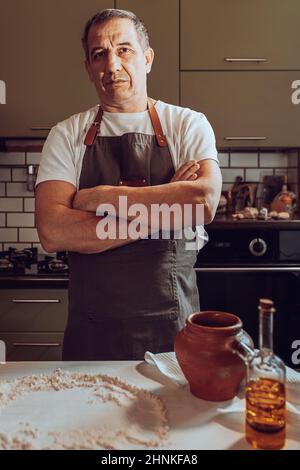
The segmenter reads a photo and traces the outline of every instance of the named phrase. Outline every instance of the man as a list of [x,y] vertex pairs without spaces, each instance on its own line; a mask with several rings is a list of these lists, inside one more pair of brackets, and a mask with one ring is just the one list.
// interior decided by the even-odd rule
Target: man
[[[146,78],[151,69],[154,55],[145,26],[133,13],[120,10],[105,10],[95,15],[87,24],[82,38],[86,57],[85,66],[98,94],[100,105],[58,124],[51,130],[44,147],[37,180],[36,199],[37,226],[42,246],[49,252],[65,250],[69,252],[70,275],[69,288],[69,317],[64,339],[63,360],[142,359],[146,350],[157,352],[172,350],[175,335],[183,326],[188,315],[199,309],[199,298],[193,266],[196,260],[196,250],[186,250],[186,239],[156,237],[152,240],[151,235],[161,229],[161,225],[151,228],[149,218],[141,224],[140,239],[131,236],[100,239],[97,235],[97,224],[105,219],[95,213],[100,203],[113,204],[120,230],[132,222],[120,215],[118,207],[119,196],[126,196],[128,207],[138,203],[150,210],[153,204],[165,203],[169,206],[190,204],[193,209],[193,219],[191,225],[195,225],[195,206],[203,203],[205,224],[213,219],[220,196],[221,180],[213,131],[204,115],[190,110],[149,99],[147,95]],[[184,228],[173,221],[172,229]]]

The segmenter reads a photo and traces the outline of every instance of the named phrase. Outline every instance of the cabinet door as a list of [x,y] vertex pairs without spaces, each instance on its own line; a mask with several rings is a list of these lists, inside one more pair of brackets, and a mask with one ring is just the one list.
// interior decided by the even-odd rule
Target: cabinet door
[[2,289],[0,293],[1,298],[0,303],[0,332],[63,332],[66,324],[68,312],[68,291],[65,289]]
[[[300,69],[300,36],[299,32],[300,16],[300,0],[289,0],[285,2],[281,0],[253,0],[249,1],[233,0],[182,0],[181,5],[181,70],[218,69],[252,69],[256,70],[269,69]],[[266,59],[262,62],[250,61],[242,61],[232,62],[225,59]]]
[[9,0],[1,10],[0,19],[0,79],[6,83],[6,105],[0,105],[0,137],[21,136],[32,136],[41,137],[47,135],[48,130],[36,130],[40,128],[49,128],[71,115],[92,107],[97,103],[97,96],[93,86],[88,77],[84,65],[84,55],[81,43],[81,37],[86,21],[94,14],[104,8],[112,8],[114,4],[113,0],[87,0],[83,2],[75,2],[71,0],[53,0],[49,2],[38,0]]
[[6,361],[60,361],[62,356],[63,334],[30,333],[8,333],[4,334],[0,333],[0,340],[4,341],[6,348]]
[[295,72],[247,72],[182,72],[182,105],[190,107],[206,114],[215,131],[218,147],[278,147],[300,147],[300,140],[299,124],[300,120],[300,105],[294,104],[291,99],[293,91],[292,84],[300,75]]
[[151,72],[148,76],[148,93],[151,97],[174,104],[179,104],[179,50],[178,46],[179,40],[179,0],[154,0],[150,1],[140,0],[116,0],[116,8],[124,9],[132,11],[144,22],[149,33],[151,47],[154,49],[155,55],[153,66]]

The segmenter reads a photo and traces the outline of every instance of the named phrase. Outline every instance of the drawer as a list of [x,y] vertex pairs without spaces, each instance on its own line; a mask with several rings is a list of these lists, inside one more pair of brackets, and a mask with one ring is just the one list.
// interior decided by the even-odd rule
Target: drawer
[[29,332],[47,331],[58,332],[63,332],[66,324],[68,311],[68,289],[62,289],[2,289],[0,292],[0,332],[18,331]]
[[4,341],[6,348],[6,361],[60,361],[62,354],[63,333],[3,333],[5,334],[0,333],[0,340]]

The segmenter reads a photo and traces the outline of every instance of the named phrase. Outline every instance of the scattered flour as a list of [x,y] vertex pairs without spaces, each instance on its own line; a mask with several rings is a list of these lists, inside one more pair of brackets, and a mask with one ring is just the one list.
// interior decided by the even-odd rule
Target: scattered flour
[[[165,442],[168,437],[169,428],[165,406],[159,397],[153,393],[129,384],[119,378],[100,374],[74,373],[57,369],[53,373],[27,376],[4,382],[0,382],[0,410],[29,394],[36,392],[53,391],[57,392],[76,389],[89,389],[91,393],[87,403],[92,406],[109,402],[125,411],[128,419],[124,426],[118,429],[111,428],[108,423],[102,423],[98,428],[93,425],[76,429],[70,429],[59,433],[56,428],[48,432],[48,436],[52,443],[46,448],[57,449],[124,449],[129,447],[142,448],[155,448]],[[0,423],[0,449],[35,449],[44,448],[39,446],[38,439],[42,430],[33,426],[28,422],[29,416],[19,416],[25,422],[19,422],[17,434],[11,435],[2,431]]]

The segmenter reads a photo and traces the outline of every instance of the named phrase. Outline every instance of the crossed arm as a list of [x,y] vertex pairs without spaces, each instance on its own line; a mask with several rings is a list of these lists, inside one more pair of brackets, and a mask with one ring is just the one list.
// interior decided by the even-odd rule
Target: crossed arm
[[[177,203],[183,208],[184,204],[204,204],[205,224],[210,223],[214,216],[219,201],[221,188],[221,174],[217,163],[213,160],[208,159],[198,162],[187,162],[178,169],[170,183],[162,185],[142,187],[120,187],[103,185],[88,189],[84,189],[77,192],[75,186],[70,183],[59,181],[47,181],[39,184],[36,191],[36,214],[37,228],[42,245],[46,251],[51,252],[66,250],[84,253],[94,253],[108,250],[135,241],[129,237],[125,239],[111,239],[101,240],[97,237],[96,230],[97,224],[102,217],[94,215],[99,203],[109,203],[118,208],[118,197],[122,195],[127,196],[128,206],[137,203],[144,204],[150,213],[151,204],[160,204],[165,203],[171,205]],[[146,225],[141,227],[141,236],[146,236],[152,233],[150,228]],[[128,225],[129,221],[119,219],[119,223]]]

